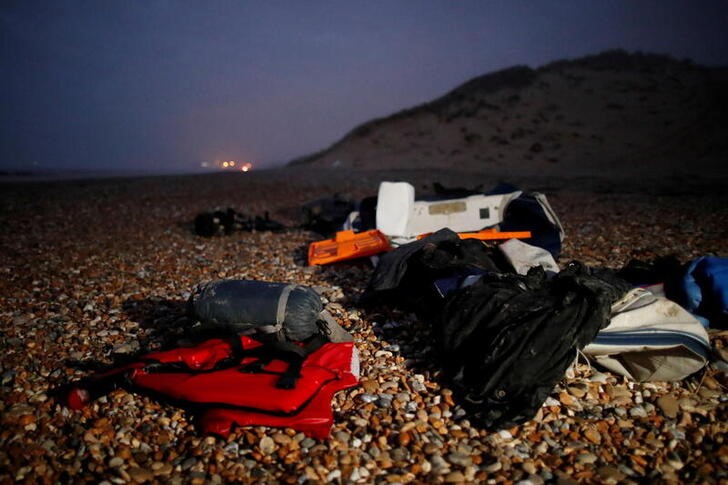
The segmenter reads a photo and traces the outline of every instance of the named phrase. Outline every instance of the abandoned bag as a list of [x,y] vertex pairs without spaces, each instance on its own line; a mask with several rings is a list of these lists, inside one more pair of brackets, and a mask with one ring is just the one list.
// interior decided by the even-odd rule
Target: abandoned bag
[[[326,436],[332,422],[330,399],[336,391],[352,386],[358,381],[359,365],[358,355],[353,343],[319,343],[310,349],[300,344],[301,353],[288,352],[246,336],[239,336],[235,340],[211,339],[193,347],[150,353],[129,364],[115,368],[77,383],[71,387],[66,397],[66,404],[73,409],[81,409],[92,400],[119,386],[165,398],[200,412],[203,431],[226,435],[233,425],[264,425],[293,427],[317,436]],[[307,409],[315,401],[315,407]]]
[[217,235],[230,234],[234,229],[236,214],[233,209],[229,208],[225,211],[219,210],[218,211],[201,213],[196,216],[194,221],[195,233],[200,236],[207,237],[211,237]]
[[[485,271],[507,271],[510,267],[499,252],[475,239],[460,239],[456,233],[446,227],[419,240],[417,240],[400,246],[393,250],[382,255],[378,264],[368,283],[367,292],[372,293],[401,289],[406,286],[404,280],[413,278],[412,273],[425,269],[432,273],[426,281],[420,280],[421,284],[428,285],[443,274],[456,273],[465,268],[481,269]],[[417,278],[424,276],[418,273]]]
[[[188,300],[188,312],[191,318],[200,322],[206,327],[216,328],[241,334],[262,333],[273,334],[278,333],[287,340],[296,341],[303,341],[322,332],[331,334],[332,326],[339,326],[325,312],[319,295],[311,288],[294,284],[274,283],[251,280],[236,280],[232,279],[215,281],[199,285]],[[345,331],[339,327],[335,329],[337,335]]]
[[212,212],[199,213],[194,219],[195,233],[200,236],[207,237],[211,237],[221,235],[228,235],[236,231],[279,231],[285,228],[281,223],[270,219],[269,213],[266,211],[263,217],[257,215],[250,217],[237,212],[230,208],[225,211],[219,210]]
[[317,232],[325,236],[332,235],[338,230],[340,230],[350,213],[356,209],[356,203],[348,197],[338,194],[331,197],[317,199],[307,203],[302,206],[302,225],[303,227]]
[[485,273],[477,281],[448,295],[436,337],[442,353],[443,365],[455,391],[474,420],[489,428],[507,428],[532,418],[575,358],[577,350],[585,347],[610,320],[610,306],[629,289],[629,285],[607,270],[596,271],[575,262],[549,280],[542,267],[533,267],[526,276],[509,273]]
[[359,303],[370,305],[377,302],[391,302],[400,307],[409,307],[421,310],[425,313],[433,313],[442,302],[440,298],[433,298],[435,289],[433,284],[437,279],[490,271],[500,272],[508,269],[508,264],[497,250],[473,239],[460,239],[456,233],[449,229],[442,229],[424,238],[402,245],[395,249],[382,255],[378,264]]
[[583,349],[583,353],[598,364],[612,371],[638,381],[658,380],[663,381],[673,381],[682,379],[704,367],[709,360],[710,346],[708,334],[699,321],[686,310],[674,302],[642,288],[635,288],[612,306],[612,315],[609,325],[600,331],[596,338]]

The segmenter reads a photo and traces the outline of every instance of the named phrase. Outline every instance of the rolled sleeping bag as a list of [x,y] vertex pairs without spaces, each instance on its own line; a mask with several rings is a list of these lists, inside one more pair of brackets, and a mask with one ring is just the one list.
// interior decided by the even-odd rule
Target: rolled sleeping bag
[[326,333],[330,340],[339,339],[351,340],[340,333],[343,332],[350,337],[325,311],[319,295],[311,288],[294,284],[264,282],[253,280],[219,280],[199,285],[190,297],[188,304],[188,312],[191,317],[210,327],[218,327],[241,334],[278,332],[288,340],[303,341],[319,333]]

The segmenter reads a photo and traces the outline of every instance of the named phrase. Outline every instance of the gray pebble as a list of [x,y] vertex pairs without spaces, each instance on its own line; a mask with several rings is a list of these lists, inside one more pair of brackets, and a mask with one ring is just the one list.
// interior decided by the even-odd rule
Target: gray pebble
[[450,468],[448,463],[444,460],[442,456],[438,454],[435,454],[430,457],[429,462],[431,463],[433,471],[439,474],[443,474],[448,472]]
[[366,394],[361,394],[357,396],[358,398],[359,399],[365,403],[371,403],[377,400],[377,396],[370,394],[364,393]]
[[648,415],[645,409],[641,406],[636,406],[632,408],[631,408],[629,412],[630,416],[634,418],[643,418],[648,416]]
[[238,455],[239,451],[239,445],[237,442],[233,441],[224,447],[223,450],[227,453],[235,455]]
[[459,452],[450,453],[447,457],[447,461],[453,464],[464,467],[471,466],[473,462],[471,456]]
[[1,383],[4,387],[5,386],[12,383],[17,373],[15,370],[10,370],[3,372],[1,379]]
[[384,393],[378,395],[377,404],[382,408],[390,408],[392,404],[393,399],[393,395]]

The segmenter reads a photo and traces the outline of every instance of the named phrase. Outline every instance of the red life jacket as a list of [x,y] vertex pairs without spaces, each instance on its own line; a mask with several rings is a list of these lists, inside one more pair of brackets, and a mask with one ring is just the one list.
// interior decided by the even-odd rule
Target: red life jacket
[[127,385],[132,389],[152,393],[186,405],[201,412],[200,423],[203,431],[226,436],[233,426],[259,425],[292,427],[318,438],[326,438],[333,422],[331,399],[337,391],[354,386],[358,381],[358,354],[352,342],[317,344],[312,350],[300,345],[290,344],[282,348],[262,343],[248,336],[238,336],[234,342],[222,339],[212,339],[190,348],[181,348],[148,354],[131,363],[108,371],[76,384],[67,395],[67,405],[73,409],[80,409],[91,400],[118,385]]

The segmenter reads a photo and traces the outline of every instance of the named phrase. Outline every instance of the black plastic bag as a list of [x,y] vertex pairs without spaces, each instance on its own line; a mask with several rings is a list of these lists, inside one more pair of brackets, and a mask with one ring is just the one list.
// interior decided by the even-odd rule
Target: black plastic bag
[[237,212],[230,208],[224,211],[220,210],[212,212],[201,213],[196,216],[194,223],[196,235],[206,237],[211,237],[219,235],[228,235],[235,231],[279,231],[285,229],[284,225],[276,221],[270,219],[268,211],[266,211],[263,217],[257,215],[251,217]]
[[356,210],[356,203],[352,200],[339,194],[336,194],[332,197],[318,199],[307,203],[302,207],[303,227],[317,232],[325,236],[332,235],[337,231],[340,230],[350,213]]
[[576,352],[586,346],[610,320],[610,306],[632,286],[607,270],[593,270],[578,263],[573,263],[550,280],[541,267],[532,268],[527,275],[488,273],[475,283],[450,294],[444,307],[437,338],[442,354],[443,365],[455,391],[472,419],[488,428],[507,428],[532,418],[575,358]]

